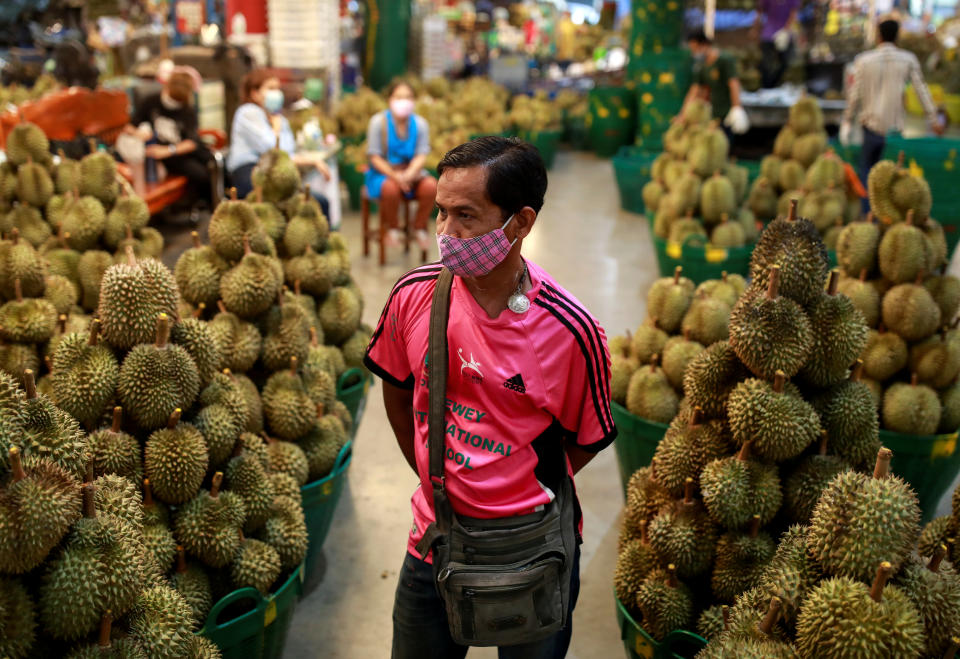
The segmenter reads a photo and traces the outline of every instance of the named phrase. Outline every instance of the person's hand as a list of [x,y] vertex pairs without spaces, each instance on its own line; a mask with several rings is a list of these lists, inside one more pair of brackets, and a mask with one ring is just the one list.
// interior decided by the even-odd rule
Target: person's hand
[[942,136],[946,129],[946,123],[943,118],[939,118],[933,122],[931,127],[934,134],[938,136]]
[[742,106],[737,105],[732,107],[724,120],[724,125],[728,126],[734,134],[744,134],[749,130],[750,124],[748,116]]
[[843,121],[840,127],[838,136],[840,143],[844,146],[848,146],[850,142],[852,127],[849,121]]
[[324,178],[325,180],[329,181],[331,177],[331,172],[328,165],[325,161],[321,159],[317,159],[314,163],[315,167]]
[[171,155],[171,151],[168,145],[153,144],[145,146],[145,156],[159,160],[165,159]]
[[406,179],[403,172],[399,172],[395,171],[391,177],[397,184],[401,190],[404,194],[408,194],[411,190],[410,184]]

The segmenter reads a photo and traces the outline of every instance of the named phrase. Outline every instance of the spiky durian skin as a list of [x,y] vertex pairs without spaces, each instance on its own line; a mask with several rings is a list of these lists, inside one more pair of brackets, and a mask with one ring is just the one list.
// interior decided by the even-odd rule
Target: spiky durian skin
[[779,218],[770,223],[762,233],[751,259],[751,275],[754,287],[763,291],[767,287],[770,269],[774,265],[780,265],[780,293],[803,305],[809,304],[821,294],[828,267],[827,253],[816,228],[808,219],[790,220]]
[[960,579],[951,563],[943,562],[935,573],[926,566],[927,560],[914,556],[897,577],[897,585],[915,606],[923,622],[926,640],[924,655],[931,657],[943,657],[950,646],[951,638],[960,635]]
[[305,453],[296,443],[281,441],[271,441],[266,448],[269,462],[269,470],[278,471],[290,474],[301,486],[307,482],[309,471],[309,465]]
[[869,378],[882,382],[890,378],[907,365],[908,357],[908,349],[905,341],[898,335],[892,332],[884,332],[870,331],[862,355],[864,374]]
[[730,447],[729,440],[720,421],[705,422],[697,426],[686,426],[675,421],[657,447],[651,464],[657,476],[657,482],[675,497],[683,495],[685,479],[689,477],[697,481],[704,465],[726,454]]
[[653,472],[651,467],[647,466],[635,471],[628,482],[626,490],[626,503],[624,511],[624,526],[631,526],[635,537],[639,537],[639,521],[651,519],[664,505],[673,501],[669,491],[653,478]]
[[797,465],[784,482],[784,508],[792,520],[799,523],[807,523],[823,490],[836,475],[851,469],[850,465],[842,457],[829,455],[813,455],[805,458]]
[[7,341],[26,343],[40,343],[50,339],[56,326],[57,316],[56,308],[47,299],[37,298],[29,298],[22,301],[11,300],[0,307],[0,337]]
[[917,374],[919,382],[926,384],[935,389],[943,389],[949,386],[955,379],[960,369],[960,342],[948,340],[947,335],[935,336],[913,346],[910,352],[910,368],[911,374]]
[[872,581],[878,565],[884,561],[889,561],[896,571],[910,553],[919,530],[920,511],[916,495],[900,478],[894,476],[878,479],[852,471],[839,475],[825,488],[811,518],[808,544],[810,553],[829,575],[850,577],[866,582]]
[[797,659],[798,655],[792,645],[780,641],[759,639],[746,637],[721,636],[714,641],[708,644],[701,652],[696,655],[696,659],[727,659],[735,657],[739,659]]
[[176,590],[165,585],[157,585],[146,589],[139,595],[128,619],[129,633],[144,649],[150,657],[161,659],[181,659],[189,655],[193,647],[193,628],[195,624],[190,606]]
[[920,535],[917,545],[917,550],[920,555],[925,557],[932,556],[939,546],[946,543],[948,539],[954,536],[956,525],[951,515],[945,515],[932,519],[924,528]]
[[212,308],[216,303],[219,297],[220,278],[229,268],[229,264],[210,247],[190,248],[182,254],[176,263],[174,271],[176,281],[183,297],[189,302],[196,305],[202,303],[206,304],[208,308]]
[[278,273],[276,260],[260,254],[246,254],[238,265],[223,274],[220,281],[220,295],[227,309],[243,318],[252,318],[268,310],[275,299],[283,282],[282,271]]
[[668,333],[676,332],[691,303],[694,290],[694,283],[686,277],[680,277],[678,282],[674,283],[674,277],[665,277],[654,282],[647,294],[647,305],[648,315],[653,318],[657,318],[657,326]]
[[77,479],[47,459],[28,457],[23,461],[27,477],[15,483],[10,476],[0,493],[0,543],[0,568],[3,572],[16,574],[26,572],[40,564],[60,541],[80,515],[80,496]]
[[[93,631],[99,624],[102,611],[109,609],[119,618],[133,606],[142,587],[141,552],[136,543],[136,537],[115,518],[109,515],[102,514],[95,518],[82,518],[75,523],[61,550],[47,565],[40,592],[39,606],[44,630],[53,637],[61,639],[77,639]],[[77,602],[89,602],[87,606],[77,606]]]
[[247,409],[247,422],[244,429],[249,433],[260,433],[263,429],[263,409],[261,397],[256,385],[246,376],[236,375],[234,377],[243,395]]
[[127,355],[120,369],[117,391],[123,408],[141,428],[152,429],[164,426],[174,409],[189,409],[199,393],[200,383],[197,367],[187,351],[183,347],[171,344],[159,349],[151,344],[142,344],[134,347]]
[[90,644],[75,648],[67,657],[67,659],[150,659],[138,643],[129,638],[116,639],[112,637],[109,648],[101,648],[98,643]]
[[663,508],[649,523],[648,532],[651,545],[659,556],[669,557],[669,561],[676,565],[678,575],[684,578],[698,575],[707,571],[712,563],[716,544],[717,530],[715,525],[699,504],[685,504],[681,502],[676,502]]
[[123,263],[112,266],[104,273],[100,286],[98,312],[102,325],[102,335],[113,347],[126,349],[138,344],[150,342],[154,339],[158,316],[163,312],[172,319],[177,318],[178,290],[172,274],[163,264],[153,259],[143,259],[133,266]]
[[710,643],[719,639],[724,630],[724,623],[721,605],[713,605],[703,610],[698,619],[696,629],[698,634]]
[[930,242],[919,228],[901,222],[891,227],[885,233],[879,244],[877,255],[879,269],[885,279],[895,284],[900,284],[914,281],[918,276],[930,272],[933,259]]
[[663,349],[669,337],[663,330],[649,321],[642,324],[631,336],[631,355],[638,360],[641,365],[649,363],[654,354],[662,354]]
[[704,468],[699,479],[704,502],[711,517],[729,529],[736,529],[745,526],[754,515],[760,515],[762,525],[769,523],[780,508],[782,494],[776,466],[732,457],[710,462]]
[[703,345],[695,341],[688,341],[680,337],[668,341],[664,348],[661,361],[663,371],[672,387],[677,390],[682,390],[684,376],[688,364],[705,349]]
[[193,639],[194,646],[189,659],[222,659],[222,654],[220,648],[211,640],[203,636],[195,635]]
[[205,439],[209,455],[210,464],[216,466],[221,464],[228,459],[243,428],[243,419],[239,417],[226,406],[219,404],[213,404],[202,408],[194,418],[194,423]]
[[760,533],[754,538],[746,534],[737,532],[729,532],[722,535],[718,541],[716,551],[716,559],[711,580],[712,590],[716,598],[722,601],[732,602],[740,593],[756,586],[765,569],[775,552],[776,546],[772,538],[765,533]]
[[951,319],[955,317],[960,306],[960,279],[952,275],[939,276],[929,277],[924,281],[924,285],[940,308],[942,319]]
[[708,345],[727,339],[729,335],[729,320],[732,309],[722,300],[710,297],[702,297],[694,300],[683,319],[682,326],[683,331],[689,334],[690,338],[704,345]]
[[884,589],[881,603],[871,600],[868,586],[847,577],[835,577],[823,581],[809,593],[801,608],[797,622],[797,647],[802,657],[821,657],[825,659],[840,657],[871,659],[878,657],[919,657],[924,647],[923,623],[915,607],[899,588],[890,585]]
[[296,304],[287,303],[280,307],[273,307],[268,313],[264,323],[264,336],[261,352],[261,360],[265,368],[271,371],[281,370],[289,365],[292,357],[296,357],[299,363],[305,363],[308,354],[310,338],[310,321],[303,308]]
[[205,387],[221,367],[221,358],[216,341],[209,329],[208,323],[194,318],[180,320],[171,330],[171,342],[184,348],[196,365],[201,387]]
[[880,447],[878,431],[879,422],[872,394],[868,385],[862,382],[846,381],[836,386],[814,399],[813,403],[820,415],[823,429],[827,431],[830,443],[831,451],[847,459],[854,465],[858,465],[873,458]]
[[98,513],[110,515],[127,527],[128,533],[138,540],[142,535],[144,517],[139,490],[127,478],[110,474],[98,478],[92,482],[95,487],[94,499]]
[[209,225],[209,235],[211,247],[225,260],[234,262],[242,259],[244,255],[243,235],[248,237],[252,251],[263,254],[269,251],[268,239],[256,215],[248,203],[241,201],[224,200],[215,209]]
[[740,445],[754,439],[752,450],[759,456],[772,461],[779,462],[797,456],[819,436],[820,430],[819,418],[814,408],[804,401],[794,386],[788,385],[782,393],[778,393],[766,382],[756,379],[749,379],[739,384],[730,395],[728,405],[729,424],[734,440]]
[[159,569],[161,575],[166,574],[172,565],[175,557],[177,544],[172,532],[166,523],[145,523],[143,533],[145,550],[152,557]]
[[631,377],[626,396],[626,407],[631,413],[651,421],[659,423],[667,423],[675,416],[679,399],[661,370],[642,366],[635,371]]
[[221,366],[229,369],[235,373],[244,373],[252,368],[259,356],[261,349],[261,336],[255,325],[241,319],[237,315],[230,313],[221,313],[214,317],[208,325],[209,330],[213,336],[221,356]]
[[730,313],[730,345],[740,360],[757,376],[772,381],[777,370],[782,370],[788,379],[797,374],[809,358],[814,344],[812,328],[806,315],[797,303],[785,297],[768,298],[765,293],[755,288],[745,294]]
[[281,573],[280,557],[276,550],[269,544],[255,539],[247,539],[243,543],[230,567],[230,574],[235,588],[251,587],[256,589],[266,596]]
[[688,364],[684,377],[684,391],[691,407],[700,407],[708,417],[725,416],[727,399],[731,391],[739,382],[747,377],[747,373],[728,342],[719,342],[708,347]]
[[931,388],[924,385],[912,385],[908,383],[893,383],[884,394],[882,412],[884,426],[887,430],[914,435],[930,435],[936,432],[940,422],[941,404],[936,392]]
[[300,377],[287,371],[276,372],[269,378],[262,391],[262,399],[265,418],[272,432],[284,439],[294,440],[309,432],[316,417],[316,406],[307,393]]
[[318,306],[318,316],[327,342],[338,345],[347,340],[359,328],[362,309],[361,301],[350,287],[337,286],[332,289],[325,300]]
[[175,571],[170,578],[170,585],[181,594],[191,608],[194,618],[203,623],[213,603],[210,581],[208,575],[199,565],[189,563],[185,572]]
[[[41,394],[34,399],[28,400],[21,407],[19,416],[23,432],[19,444],[25,456],[33,455],[45,457],[63,468],[78,479],[85,476],[89,459],[85,435],[74,418],[56,406],[45,395]],[[7,452],[5,449],[0,459],[0,464],[9,465]]]
[[119,378],[119,367],[112,351],[104,345],[88,345],[88,336],[78,333],[65,335],[58,343],[53,360],[53,391],[58,405],[83,423],[93,423],[100,418],[104,410],[113,398]]
[[312,481],[320,479],[330,474],[342,449],[350,439],[342,423],[337,417],[328,414],[318,419],[313,428],[305,437],[301,438],[298,444],[306,455],[309,466],[308,480]]
[[888,290],[882,301],[882,319],[886,327],[908,341],[917,341],[927,338],[937,331],[941,322],[940,309],[929,292],[924,287],[913,284],[901,284]]
[[821,576],[820,568],[810,556],[808,550],[808,526],[791,526],[782,537],[774,555],[761,576],[758,591],[764,603],[768,603],[770,599],[775,596],[780,598],[783,604],[783,618],[792,624],[796,616],[803,598],[806,594],[819,580]]
[[244,525],[244,530],[250,532],[260,528],[267,519],[275,495],[275,491],[272,483],[267,477],[267,471],[255,455],[245,453],[231,459],[227,466],[225,473],[225,480],[230,490],[238,495],[243,499],[246,518]]
[[209,460],[207,446],[203,436],[196,428],[189,424],[182,423],[172,429],[166,428],[155,431],[146,442],[144,454],[146,476],[150,479],[154,494],[159,499],[167,503],[178,504],[188,501],[196,494],[207,470]]
[[233,560],[240,543],[239,537],[245,517],[245,512],[242,499],[237,495],[228,491],[220,491],[217,497],[211,497],[207,490],[202,490],[180,509],[175,520],[175,535],[187,551],[211,567],[224,567]]
[[813,333],[813,343],[809,359],[800,372],[801,377],[806,381],[818,387],[826,387],[837,383],[846,378],[848,367],[854,363],[863,350],[867,339],[867,327],[863,316],[847,297],[841,294],[833,295],[824,294],[809,308],[809,318]]
[[649,544],[645,544],[639,539],[633,539],[624,544],[618,555],[614,575],[614,585],[617,598],[626,606],[634,608],[637,589],[650,572],[660,566],[655,550]]
[[30,656],[36,639],[36,615],[34,603],[28,591],[20,581],[11,577],[1,577],[0,582],[0,638],[0,654],[11,659],[24,659]]
[[283,569],[293,569],[302,561],[306,554],[308,539],[303,510],[299,502],[289,497],[279,496],[274,499],[269,516],[263,527],[258,533],[259,538],[273,547],[279,555]]
[[640,614],[640,624],[655,640],[661,640],[673,630],[684,628],[689,625],[693,612],[692,595],[683,583],[673,588],[666,583],[667,573],[663,570],[657,569],[650,573],[637,590],[636,597],[636,606]]

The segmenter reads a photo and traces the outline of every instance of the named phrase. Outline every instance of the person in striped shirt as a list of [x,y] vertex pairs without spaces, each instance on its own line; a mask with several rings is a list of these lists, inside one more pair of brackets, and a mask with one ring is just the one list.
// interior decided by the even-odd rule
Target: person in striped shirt
[[[903,98],[906,82],[911,83],[922,104],[933,131],[938,135],[943,133],[945,126],[937,114],[937,110],[923,76],[919,61],[913,53],[899,48],[895,44],[899,30],[899,22],[889,19],[881,22],[878,27],[879,42],[876,48],[856,56],[853,65],[853,79],[848,89],[846,107],[839,137],[842,144],[849,144],[854,117],[858,118],[863,130],[860,173],[865,186],[870,169],[882,158],[887,133],[903,131],[905,114]],[[869,211],[869,201],[864,199],[864,212]]]
[[[393,659],[462,658],[468,649],[452,642],[443,604],[433,582],[431,550],[422,556],[416,547],[434,518],[428,447],[428,346],[431,302],[441,268],[447,266],[453,274],[448,327],[449,367],[445,408],[445,485],[454,513],[472,518],[499,519],[530,514],[552,501],[562,485],[616,438],[610,407],[610,359],[604,330],[584,306],[540,267],[520,255],[524,240],[535,226],[547,185],[546,169],[536,148],[517,139],[484,136],[447,152],[439,165],[437,233],[442,262],[424,265],[405,274],[392,289],[366,353],[365,364],[382,379],[386,412],[405,460],[421,480],[412,497],[413,522],[396,592],[393,645]],[[571,638],[571,622],[565,628],[543,641],[500,648],[500,658],[559,659],[565,655]],[[571,573],[570,610],[575,604],[579,585],[578,550]],[[579,539],[583,520],[576,504],[575,536]]]

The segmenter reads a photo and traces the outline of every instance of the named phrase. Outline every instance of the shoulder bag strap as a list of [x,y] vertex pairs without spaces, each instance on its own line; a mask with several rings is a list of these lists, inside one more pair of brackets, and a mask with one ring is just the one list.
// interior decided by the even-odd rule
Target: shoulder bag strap
[[452,511],[446,494],[444,476],[445,430],[445,402],[447,386],[448,364],[448,353],[447,330],[450,299],[453,275],[447,268],[443,268],[438,278],[432,301],[429,331],[428,364],[429,401],[428,420],[429,475],[432,486],[435,516],[438,531],[445,536],[451,525]]

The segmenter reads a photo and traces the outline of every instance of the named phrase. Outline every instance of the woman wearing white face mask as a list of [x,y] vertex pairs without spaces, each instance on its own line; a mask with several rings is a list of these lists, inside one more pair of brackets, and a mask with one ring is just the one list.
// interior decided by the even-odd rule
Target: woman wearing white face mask
[[388,91],[389,108],[371,117],[367,132],[367,150],[370,166],[366,174],[365,182],[369,196],[380,201],[380,218],[382,225],[388,229],[386,240],[388,246],[396,247],[401,244],[402,234],[398,228],[398,214],[401,197],[418,201],[414,223],[416,240],[422,249],[428,249],[431,240],[426,230],[436,195],[436,180],[424,170],[425,159],[430,152],[429,126],[426,120],[413,112],[415,95],[411,86],[401,80],[392,84]]
[[[331,173],[325,161],[308,154],[297,154],[295,140],[289,123],[282,113],[284,98],[279,79],[267,70],[259,69],[251,72],[244,79],[242,90],[244,101],[234,115],[231,130],[231,143],[226,165],[232,184],[237,190],[238,198],[246,197],[252,190],[251,174],[261,156],[279,143],[279,148],[288,153],[299,167],[314,167],[327,179]],[[328,211],[328,201],[313,190],[312,195],[317,199],[326,215]]]

